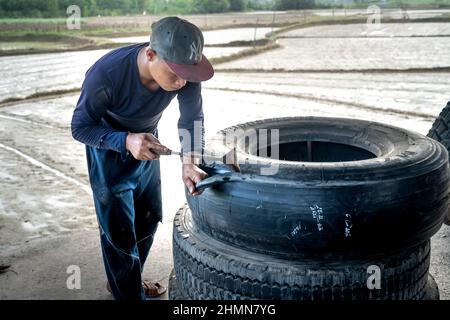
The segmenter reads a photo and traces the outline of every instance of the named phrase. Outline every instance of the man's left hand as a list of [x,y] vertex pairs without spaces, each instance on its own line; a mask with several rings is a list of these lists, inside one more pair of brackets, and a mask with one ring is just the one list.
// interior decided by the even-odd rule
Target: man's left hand
[[200,169],[197,165],[190,163],[187,164],[183,164],[182,172],[183,180],[190,193],[194,196],[200,195],[203,191],[204,190],[196,190],[195,185],[195,184],[204,179],[209,175],[204,171]]

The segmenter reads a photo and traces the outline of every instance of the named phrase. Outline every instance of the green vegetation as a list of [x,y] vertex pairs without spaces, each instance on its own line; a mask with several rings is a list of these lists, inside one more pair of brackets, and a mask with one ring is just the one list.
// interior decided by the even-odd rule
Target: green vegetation
[[[366,21],[366,16],[320,16],[302,9],[313,7],[327,7],[338,8],[336,0],[51,0],[47,1],[35,0],[0,0],[0,56],[18,54],[111,48],[122,45],[108,40],[108,38],[144,35],[149,35],[149,24],[159,17],[169,14],[192,13],[186,18],[195,20],[203,30],[232,27],[285,27],[294,28],[304,24],[312,25],[332,23],[353,23]],[[450,0],[373,1],[365,0],[346,0],[344,6],[348,8],[355,7],[366,8],[368,4],[383,3],[385,8],[391,6],[398,8],[409,9],[413,6],[433,6],[450,4]],[[68,15],[65,10],[68,3],[80,5],[82,11],[81,28],[72,30],[67,27],[66,22]],[[211,15],[210,12],[260,10],[294,10],[285,19],[281,15],[274,13],[255,14]],[[409,22],[450,22],[450,15],[444,14],[438,17],[416,19]],[[261,48],[272,45],[266,39],[252,45]],[[248,46],[243,43],[233,43],[228,46]],[[128,14],[112,17],[103,15]]]
[[252,10],[294,10],[314,8],[366,7],[372,4],[376,4],[382,7],[427,8],[441,8],[450,7],[450,0],[382,0],[378,1],[370,0],[345,0],[340,1],[330,0],[49,0],[45,1],[39,0],[0,0],[0,18],[55,18],[67,16],[66,9],[71,5],[79,5],[83,17],[102,15],[103,16],[115,16],[145,14],[188,14],[207,13],[236,12]]
[[348,0],[344,1],[326,0],[50,0],[46,1],[38,0],[0,0],[0,18],[61,18],[67,16],[66,10],[71,5],[80,6],[82,17],[95,16],[115,16],[145,14],[188,14],[207,13],[236,12],[252,10],[294,10],[314,8],[363,7],[374,4],[384,7],[423,8],[441,8],[450,7],[450,0],[383,0],[379,1],[369,0]]
[[0,18],[46,18],[67,17],[66,10],[68,6],[73,5],[79,6],[84,17],[101,15],[104,16],[114,16],[144,14],[173,14],[210,13],[227,12],[232,11],[236,12],[248,10],[264,10],[273,8],[273,0],[167,0],[64,0],[50,0],[46,1],[36,0],[0,0]]
[[[364,0],[355,0],[345,4],[346,7],[366,7],[371,4],[375,4],[381,7],[393,7],[397,8],[401,7],[405,8],[416,9],[425,8],[423,9],[442,8],[446,8],[450,7],[450,0],[386,0],[382,1]],[[320,1],[323,2],[336,2],[334,1]]]

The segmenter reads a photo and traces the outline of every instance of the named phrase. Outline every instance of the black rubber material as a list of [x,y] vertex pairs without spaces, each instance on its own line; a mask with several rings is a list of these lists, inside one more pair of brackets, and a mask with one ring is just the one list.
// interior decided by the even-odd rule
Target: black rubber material
[[440,300],[440,296],[438,286],[434,278],[434,277],[429,274],[428,276],[428,280],[427,284],[425,288],[425,295],[422,300]]
[[448,149],[450,148],[450,133],[449,129],[450,121],[450,100],[443,109],[435,120],[430,130],[427,135],[428,137],[432,138],[441,143]]
[[[285,260],[240,249],[213,239],[197,228],[192,220],[190,209],[186,206],[177,211],[174,221],[173,244],[174,266],[181,295],[190,299],[200,300],[205,299],[235,300],[250,299],[339,300],[350,299],[354,300],[379,299],[397,300],[422,299],[425,295],[430,259],[430,241],[414,247],[390,254],[368,257],[352,260],[339,260],[329,261],[309,259],[301,260]],[[381,290],[369,290],[366,284],[369,276],[367,270],[370,265],[377,265],[381,271]]]
[[[224,148],[223,137],[226,132],[238,129],[280,129],[280,145],[308,141],[328,141],[330,148],[337,151],[337,158],[362,157],[364,153],[361,149],[367,150],[376,157],[365,160],[338,162],[303,162],[275,160],[245,153],[244,135],[237,135],[236,149],[242,172],[214,172],[215,163],[203,166],[212,176],[201,182],[210,185],[199,197],[192,197],[187,191],[186,196],[195,221],[199,228],[214,238],[256,252],[278,256],[307,255],[338,257],[358,256],[361,251],[383,252],[387,249],[398,249],[426,241],[440,229],[446,213],[449,199],[450,176],[448,153],[443,145],[422,135],[382,124],[352,119],[298,117],[263,120],[239,125],[220,132],[207,148],[210,153],[228,152]],[[307,153],[314,159],[333,158],[326,155],[326,144],[321,144],[316,151],[314,143]],[[259,170],[271,162],[279,165],[279,172],[273,176],[260,175]],[[244,159],[259,160],[259,165],[242,163]],[[293,158],[295,153],[287,148],[284,155]],[[345,150],[344,156],[339,155],[339,150]]]
[[175,270],[173,268],[172,270],[169,277],[168,298],[170,300],[185,300],[187,299],[181,292],[179,288],[178,282],[176,278]]
[[[422,299],[423,300],[431,301],[436,300],[440,300],[440,296],[438,286],[434,278],[430,275],[428,275],[428,280],[425,289],[425,294]],[[174,275],[169,278],[169,287],[171,291],[169,291],[169,300],[190,300],[183,295],[179,289],[179,284],[173,269],[172,271]]]
[[[435,120],[430,130],[427,135],[429,137],[443,144],[450,153],[450,133],[449,129],[450,125],[450,100]],[[447,212],[446,218],[444,222],[448,225],[450,225],[450,209]]]
[[[169,300],[190,300],[183,295],[179,289],[179,284],[174,270],[173,268],[169,281],[169,295]],[[429,274],[427,283],[425,289],[425,294],[421,300],[440,300],[440,296],[438,286],[434,278]]]

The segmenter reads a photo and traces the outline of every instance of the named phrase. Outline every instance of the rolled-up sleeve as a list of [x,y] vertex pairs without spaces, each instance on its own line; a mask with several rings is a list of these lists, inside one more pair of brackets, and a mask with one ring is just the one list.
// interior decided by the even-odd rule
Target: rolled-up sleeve
[[112,103],[112,86],[105,75],[101,71],[95,70],[89,70],[83,83],[80,96],[73,114],[71,124],[71,131],[74,139],[84,144],[101,149],[108,149],[121,153],[123,158],[127,154],[126,143],[127,132],[123,132],[101,125],[101,120]]
[[185,154],[192,152],[203,155],[205,144],[204,116],[202,104],[201,83],[193,83],[189,82],[178,92],[178,97],[180,112],[180,117],[178,123],[178,127],[182,153]]

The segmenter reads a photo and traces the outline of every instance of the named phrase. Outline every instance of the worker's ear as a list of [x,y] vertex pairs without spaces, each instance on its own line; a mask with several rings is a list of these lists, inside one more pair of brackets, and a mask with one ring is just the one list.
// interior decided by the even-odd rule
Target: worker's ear
[[153,61],[157,59],[157,53],[149,47],[147,47],[146,50],[146,56],[148,61]]

